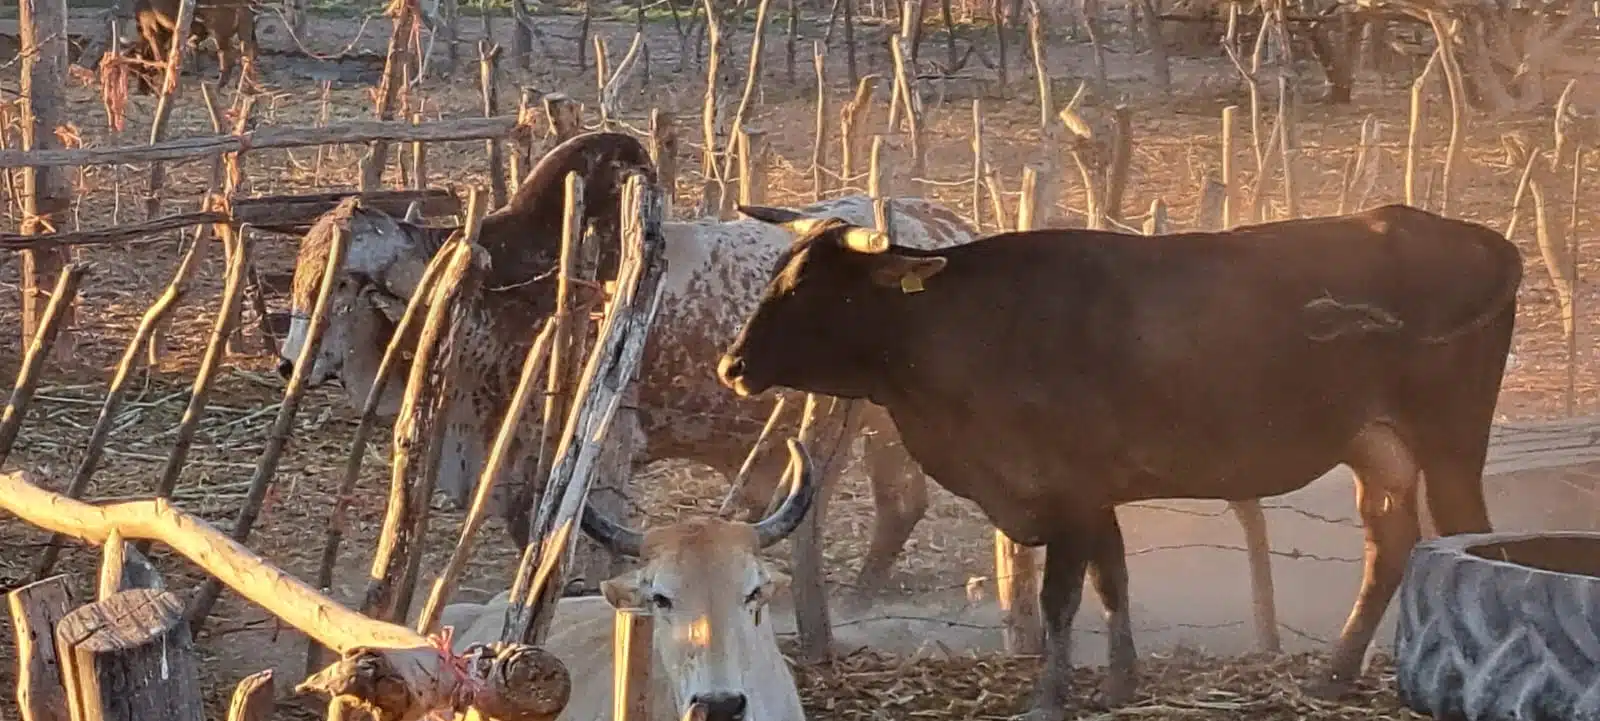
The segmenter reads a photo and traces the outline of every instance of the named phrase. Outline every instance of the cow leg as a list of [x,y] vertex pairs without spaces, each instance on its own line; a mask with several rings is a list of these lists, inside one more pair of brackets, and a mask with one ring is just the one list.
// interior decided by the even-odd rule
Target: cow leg
[[1340,695],[1350,688],[1387,605],[1400,583],[1409,555],[1421,536],[1416,505],[1419,467],[1411,450],[1387,424],[1372,424],[1356,438],[1346,462],[1355,471],[1357,507],[1365,527],[1365,558],[1363,580],[1355,605],[1333,649],[1326,678],[1310,688],[1313,693],[1325,697]]
[[876,515],[872,541],[855,584],[863,592],[877,592],[884,586],[896,560],[917,524],[925,515],[928,504],[927,480],[920,467],[904,450],[896,436],[889,436],[883,428],[866,438],[866,453],[869,464],[869,480],[873,495]]
[[1102,515],[1092,557],[1087,569],[1090,582],[1095,588],[1105,610],[1108,633],[1108,674],[1103,691],[1106,704],[1112,707],[1122,706],[1131,700],[1136,686],[1135,668],[1137,656],[1131,624],[1127,566],[1124,540],[1114,508],[1106,508]]
[[1271,568],[1270,545],[1267,535],[1266,520],[1259,500],[1252,499],[1241,501],[1230,501],[1229,506],[1244,531],[1251,576],[1254,618],[1259,645],[1263,651],[1274,653],[1281,651],[1281,644],[1275,608],[1275,595]]
[[1019,721],[1062,721],[1065,717],[1071,689],[1071,638],[1072,622],[1081,604],[1083,583],[1089,562],[1096,550],[1095,533],[1073,528],[1046,544],[1045,567],[1040,597],[1045,631],[1044,668],[1036,688],[1032,707]]
[[233,71],[234,59],[234,50],[231,36],[219,33],[215,37],[217,48],[217,54],[219,66],[218,88],[226,88]]

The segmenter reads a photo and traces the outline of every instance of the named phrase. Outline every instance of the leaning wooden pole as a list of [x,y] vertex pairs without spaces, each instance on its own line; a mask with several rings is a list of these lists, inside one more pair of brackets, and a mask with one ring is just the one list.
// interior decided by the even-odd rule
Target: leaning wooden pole
[[[414,50],[411,46],[417,15],[416,0],[393,0],[386,11],[393,19],[393,26],[386,55],[382,79],[377,90],[374,115],[381,121],[393,120],[403,80],[403,68],[409,62]],[[375,190],[381,185],[383,171],[387,164],[389,147],[385,141],[374,141],[369,146],[369,153],[362,161],[360,186],[363,191]]]
[[[179,0],[178,11],[172,31],[172,44],[168,51],[158,103],[151,125],[150,144],[160,143],[165,137],[168,122],[179,95],[180,79],[196,8],[196,0]],[[153,219],[161,213],[161,192],[165,176],[164,166],[159,160],[151,164],[149,171],[146,202],[146,219]]]
[[[20,28],[22,151],[29,155],[36,151],[60,148],[61,142],[53,130],[66,124],[66,102],[59,92],[66,84],[66,3],[58,0],[20,0],[19,11]],[[29,164],[24,170],[20,201],[22,213],[21,230],[24,235],[36,235],[53,231],[70,204],[72,195],[68,172],[51,170]],[[20,277],[22,341],[35,337],[47,303],[42,286],[68,262],[69,252],[64,248],[24,251],[21,255]],[[70,334],[63,341],[58,352],[70,353]]]
[[7,458],[16,440],[51,346],[57,339],[67,310],[76,298],[79,287],[88,267],[78,262],[62,267],[52,292],[51,299],[38,326],[25,351],[14,387],[0,420],[0,465]]

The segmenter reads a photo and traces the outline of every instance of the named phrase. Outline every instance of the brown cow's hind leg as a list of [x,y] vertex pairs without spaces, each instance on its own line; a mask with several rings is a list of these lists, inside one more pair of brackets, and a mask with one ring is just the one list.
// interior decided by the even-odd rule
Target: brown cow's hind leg
[[885,441],[881,429],[877,434],[867,437],[865,442],[870,484],[874,498],[875,516],[872,542],[857,578],[856,586],[864,592],[877,592],[886,583],[896,560],[916,526],[926,513],[928,502],[927,480],[920,468],[903,450],[897,440]]
[[1282,649],[1275,608],[1275,594],[1271,568],[1270,545],[1267,534],[1266,519],[1259,500],[1229,501],[1230,507],[1244,531],[1251,576],[1254,618],[1258,644],[1264,652],[1277,653]]
[[1104,510],[1096,540],[1094,554],[1088,567],[1089,580],[1096,590],[1105,610],[1108,633],[1108,674],[1103,691],[1105,704],[1114,708],[1123,705],[1131,700],[1136,688],[1136,667],[1137,656],[1131,624],[1127,566],[1124,540],[1114,509],[1109,508]]
[[1044,667],[1037,683],[1031,709],[1020,717],[1018,721],[1062,721],[1065,717],[1071,691],[1072,622],[1081,604],[1084,577],[1089,563],[1096,550],[1094,535],[1082,528],[1072,528],[1046,545],[1045,566],[1040,597],[1045,629]]
[[1361,662],[1389,602],[1401,581],[1409,554],[1421,536],[1416,504],[1419,467],[1412,451],[1386,423],[1375,423],[1363,430],[1354,441],[1347,461],[1356,474],[1356,500],[1365,528],[1366,537],[1363,581],[1352,611],[1333,649],[1326,678],[1309,689],[1313,694],[1326,697],[1339,695],[1348,690],[1360,670]]

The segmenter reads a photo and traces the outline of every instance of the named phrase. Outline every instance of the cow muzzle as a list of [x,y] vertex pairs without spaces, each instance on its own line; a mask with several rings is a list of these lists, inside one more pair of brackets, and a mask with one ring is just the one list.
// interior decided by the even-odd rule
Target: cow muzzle
[[[747,698],[743,693],[725,692],[696,694],[691,700],[691,708],[697,707],[703,709],[705,721],[743,721],[747,708]],[[698,719],[701,714],[695,714]]]

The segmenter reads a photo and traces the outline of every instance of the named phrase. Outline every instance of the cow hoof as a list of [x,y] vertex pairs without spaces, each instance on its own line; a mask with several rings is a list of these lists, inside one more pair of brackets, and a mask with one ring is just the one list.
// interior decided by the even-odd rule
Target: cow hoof
[[1329,675],[1307,682],[1302,688],[1302,693],[1309,697],[1326,701],[1338,701],[1350,697],[1356,691],[1353,683]]

